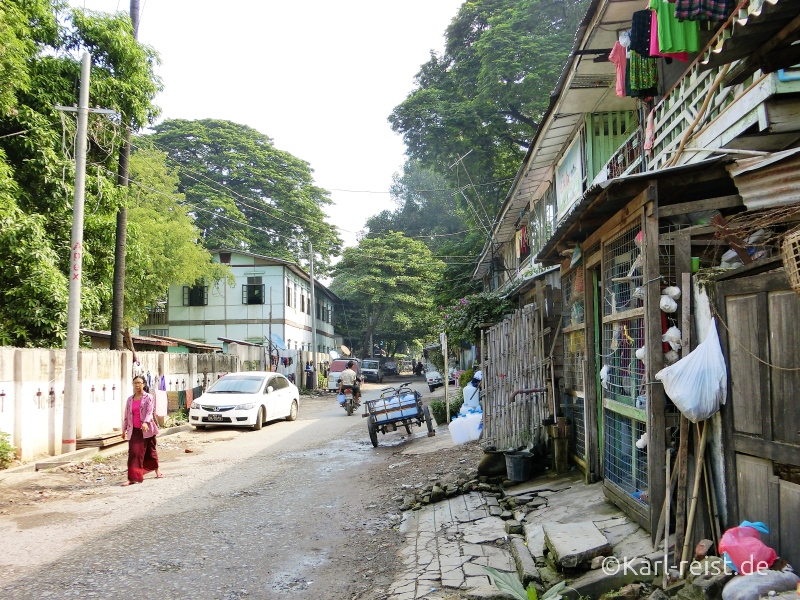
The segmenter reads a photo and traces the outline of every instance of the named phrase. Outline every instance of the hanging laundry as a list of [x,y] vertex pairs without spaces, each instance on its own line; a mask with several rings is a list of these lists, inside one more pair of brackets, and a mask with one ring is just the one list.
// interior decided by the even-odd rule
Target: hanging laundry
[[658,71],[656,59],[648,58],[643,57],[634,50],[630,50],[630,69],[629,74],[631,89],[640,92],[639,95],[643,95],[642,92],[654,91],[647,95],[655,95],[655,89],[658,83]]
[[146,382],[149,390],[152,386],[151,374],[149,370],[148,370],[146,374]]
[[630,32],[630,50],[637,52],[641,57],[650,58],[651,28],[651,11],[648,9],[634,12],[632,16],[632,24]]
[[166,390],[166,381],[164,376],[162,375],[160,378],[159,388],[157,389],[164,391]]
[[[699,25],[697,21],[679,21],[675,16],[673,5],[665,0],[650,0],[650,6],[657,14],[657,21],[658,52],[669,54],[685,52],[693,53],[699,51]],[[651,23],[651,36],[653,28]]]
[[626,75],[626,49],[617,41],[615,43],[609,56],[609,60],[615,65],[616,71],[616,95],[620,97],[626,97],[626,88],[625,83],[627,78]]
[[721,21],[726,20],[733,8],[731,0],[676,0],[675,5],[675,17],[680,21],[687,21],[685,20],[697,21],[701,20],[708,21]]
[[655,108],[653,108],[649,113],[646,119],[645,139],[644,144],[644,148],[648,157],[652,155],[652,149],[654,141],[654,130]]
[[168,408],[169,412],[176,412],[179,408],[179,392],[175,391],[168,391],[167,396]]

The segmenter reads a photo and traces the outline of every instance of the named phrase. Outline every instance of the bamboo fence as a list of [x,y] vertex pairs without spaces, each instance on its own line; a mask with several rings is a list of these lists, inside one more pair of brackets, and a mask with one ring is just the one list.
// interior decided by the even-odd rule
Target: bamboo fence
[[516,311],[502,322],[490,328],[487,333],[485,369],[483,375],[484,395],[484,446],[502,449],[526,447],[531,448],[540,447],[547,443],[547,433],[542,421],[552,414],[548,393],[519,394],[512,403],[510,399],[516,390],[549,387],[551,376],[551,350],[545,343],[549,329],[545,330],[542,312],[534,302]]

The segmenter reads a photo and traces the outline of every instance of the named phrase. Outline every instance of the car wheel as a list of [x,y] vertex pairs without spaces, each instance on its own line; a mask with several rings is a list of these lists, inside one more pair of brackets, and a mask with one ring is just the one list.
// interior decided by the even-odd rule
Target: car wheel
[[431,393],[433,393],[436,388],[436,386],[428,385],[430,386],[428,386]]
[[290,413],[286,418],[287,421],[294,421],[297,419],[298,411],[298,405],[296,400],[293,400],[290,411]]
[[256,422],[253,424],[252,429],[255,431],[261,430],[263,426],[264,416],[264,410],[261,406],[258,411]]

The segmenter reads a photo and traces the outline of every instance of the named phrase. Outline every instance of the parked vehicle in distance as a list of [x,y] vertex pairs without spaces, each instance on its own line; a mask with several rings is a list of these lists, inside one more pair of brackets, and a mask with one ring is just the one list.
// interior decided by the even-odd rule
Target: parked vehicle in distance
[[432,364],[428,364],[425,370],[425,375],[427,384],[429,388],[430,392],[432,392],[438,387],[443,386],[444,382],[442,375],[439,372]]
[[381,383],[384,377],[384,359],[363,359],[361,363],[361,370],[366,381],[370,382]]
[[384,367],[384,375],[399,375],[399,366],[397,362],[393,359],[386,360]]
[[192,402],[189,411],[189,423],[198,429],[204,429],[209,426],[229,426],[250,427],[255,430],[260,430],[265,422],[279,419],[296,420],[299,408],[299,389],[284,376],[278,373],[250,371],[229,374],[222,377],[209,386],[202,396]]
[[352,360],[354,363],[354,369],[359,377],[362,375],[361,371],[361,367],[359,359],[351,358],[337,358],[331,362],[328,378],[328,384],[327,389],[330,391],[338,391],[340,376],[341,378],[341,372],[345,370],[348,362]]

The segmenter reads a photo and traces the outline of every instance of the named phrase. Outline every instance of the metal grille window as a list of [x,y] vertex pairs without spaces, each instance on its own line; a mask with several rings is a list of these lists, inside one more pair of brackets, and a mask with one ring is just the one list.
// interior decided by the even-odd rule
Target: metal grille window
[[262,282],[262,277],[247,277],[247,284],[242,285],[242,304],[264,304],[265,292],[265,286]]
[[565,395],[565,413],[571,424],[570,437],[570,447],[573,453],[582,458],[586,458],[585,431],[585,399],[581,397]]
[[602,266],[603,282],[602,339],[600,361],[602,365],[600,373],[604,412],[604,471],[606,478],[640,501],[647,503],[647,455],[635,447],[635,442],[645,431],[646,410],[645,365],[643,360],[645,348],[644,305],[645,288],[644,273],[643,234],[637,224],[603,246]]
[[201,285],[196,285],[192,286],[183,286],[183,306],[206,306],[208,303],[208,287]]
[[607,479],[627,492],[637,501],[648,504],[648,496],[647,455],[645,451],[636,448],[635,443],[644,433],[646,428],[644,423],[610,410],[606,409],[604,419],[605,425],[604,448],[605,446],[604,474]]

